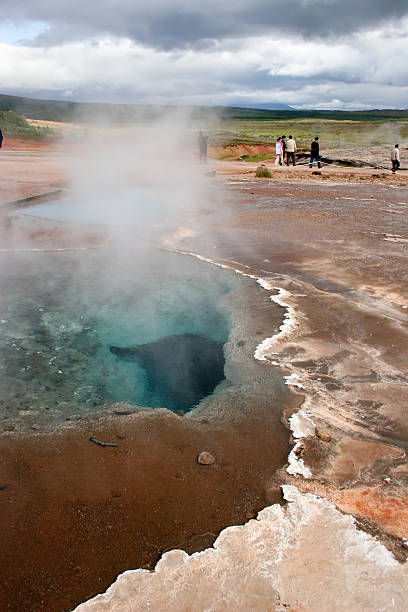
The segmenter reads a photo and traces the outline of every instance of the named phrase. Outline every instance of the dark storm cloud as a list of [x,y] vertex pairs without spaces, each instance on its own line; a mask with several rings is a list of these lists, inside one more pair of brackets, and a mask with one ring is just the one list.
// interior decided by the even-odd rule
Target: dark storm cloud
[[218,0],[177,0],[152,0],[148,2],[136,0],[29,0],[1,0],[0,18],[3,22],[8,20],[19,21],[28,20],[45,21],[51,26],[36,39],[35,43],[49,46],[72,40],[77,40],[105,34],[128,37],[133,40],[156,48],[167,49],[210,46],[215,41],[227,38],[243,38],[249,36],[271,34],[281,31],[308,38],[342,35],[382,25],[408,15],[408,0],[292,0],[288,2],[281,0],[231,0],[223,3]]

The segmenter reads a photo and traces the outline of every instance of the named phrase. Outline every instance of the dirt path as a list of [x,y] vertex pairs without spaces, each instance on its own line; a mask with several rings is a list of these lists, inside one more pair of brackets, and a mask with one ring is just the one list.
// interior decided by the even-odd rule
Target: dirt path
[[[24,141],[14,138],[8,138],[0,151],[0,206],[13,200],[46,192],[63,186],[65,182],[65,162],[64,155],[57,148],[46,143],[34,141]],[[69,151],[64,154],[69,156]]]

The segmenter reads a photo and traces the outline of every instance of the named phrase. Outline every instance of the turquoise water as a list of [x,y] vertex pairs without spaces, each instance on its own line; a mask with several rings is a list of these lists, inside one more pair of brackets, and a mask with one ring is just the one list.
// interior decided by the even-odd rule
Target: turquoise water
[[1,269],[2,296],[0,300],[0,390],[2,402],[0,409],[4,419],[21,416],[21,409],[36,411],[38,418],[50,412],[54,417],[103,409],[117,402],[126,402],[136,406],[166,407],[172,410],[188,410],[194,406],[179,405],[160,383],[160,376],[150,379],[147,370],[136,363],[120,359],[110,351],[110,346],[127,347],[154,342],[176,335],[191,334],[223,344],[228,338],[229,325],[225,307],[228,293],[237,283],[233,275],[186,256],[162,252],[137,245],[121,250],[122,245],[111,244],[108,250],[65,253],[9,253]]

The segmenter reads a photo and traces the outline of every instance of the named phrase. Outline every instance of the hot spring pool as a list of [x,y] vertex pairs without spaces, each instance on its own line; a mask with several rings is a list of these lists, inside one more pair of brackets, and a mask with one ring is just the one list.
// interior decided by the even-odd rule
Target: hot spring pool
[[176,412],[190,410],[202,398],[212,393],[223,379],[223,345],[228,338],[229,326],[226,304],[228,293],[239,284],[234,275],[189,257],[165,252],[139,245],[110,244],[108,249],[57,253],[14,253],[7,256],[1,268],[0,329],[0,409],[2,418],[10,420],[30,416],[35,422],[58,421],[109,408],[113,403],[124,402],[136,406],[164,407]]

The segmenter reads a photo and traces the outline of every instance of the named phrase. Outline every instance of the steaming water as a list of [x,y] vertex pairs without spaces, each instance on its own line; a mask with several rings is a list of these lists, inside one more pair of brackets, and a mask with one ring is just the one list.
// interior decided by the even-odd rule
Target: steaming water
[[[143,226],[150,227],[155,223],[159,222],[163,212],[162,201],[166,194],[157,188],[153,191],[139,186],[137,190],[116,187],[115,192],[108,191],[104,194],[98,193],[97,200],[84,205],[84,199],[66,195],[61,199],[31,206],[24,208],[24,214],[48,219],[89,224],[95,223],[112,225],[131,224],[136,224],[139,229]],[[138,203],[143,202],[143,214],[141,214]]]
[[122,251],[127,255],[117,256],[121,245],[110,245],[109,250],[60,253],[14,253],[6,256],[1,269],[2,295],[0,303],[0,407],[4,418],[13,419],[32,412],[34,421],[48,415],[53,420],[63,420],[67,416],[105,408],[115,402],[127,402],[136,406],[166,407],[175,410],[192,408],[177,403],[160,384],[160,371],[155,380],[148,378],[147,371],[136,363],[119,359],[108,349],[111,345],[125,347],[152,342],[177,334],[196,334],[223,344],[228,338],[228,319],[223,304],[228,293],[237,281],[229,274],[187,257],[134,246]]

